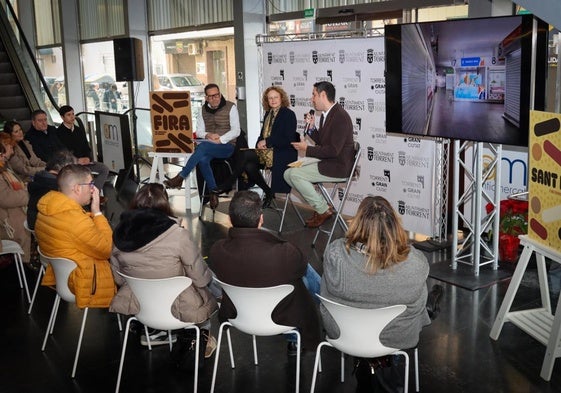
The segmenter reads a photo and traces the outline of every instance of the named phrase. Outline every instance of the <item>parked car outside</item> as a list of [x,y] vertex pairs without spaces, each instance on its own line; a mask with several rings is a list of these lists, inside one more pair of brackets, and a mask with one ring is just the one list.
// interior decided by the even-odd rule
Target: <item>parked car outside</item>
[[170,90],[189,91],[191,95],[191,100],[204,100],[204,84],[198,79],[194,76],[190,74],[169,74],[165,75],[157,75],[158,81],[160,86],[159,90]]

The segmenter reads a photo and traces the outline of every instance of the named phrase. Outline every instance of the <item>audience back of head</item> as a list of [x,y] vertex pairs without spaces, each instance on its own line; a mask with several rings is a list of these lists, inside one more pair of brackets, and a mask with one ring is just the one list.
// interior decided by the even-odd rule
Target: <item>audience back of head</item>
[[73,164],[63,167],[59,172],[57,178],[58,187],[61,192],[67,195],[71,193],[72,187],[79,183],[88,181],[88,179],[91,175],[90,169],[86,166],[81,165],[77,164]]
[[64,149],[58,151],[54,153],[50,160],[46,164],[45,170],[50,171],[57,173],[64,167],[71,164],[76,164],[77,160],[69,150]]
[[148,208],[162,211],[169,216],[173,216],[168,195],[163,185],[158,183],[150,183],[143,186],[135,195],[130,205],[130,209],[139,209]]
[[237,228],[257,228],[259,227],[262,214],[262,201],[258,194],[252,191],[240,191],[235,194],[230,203],[229,208],[229,215],[232,225]]

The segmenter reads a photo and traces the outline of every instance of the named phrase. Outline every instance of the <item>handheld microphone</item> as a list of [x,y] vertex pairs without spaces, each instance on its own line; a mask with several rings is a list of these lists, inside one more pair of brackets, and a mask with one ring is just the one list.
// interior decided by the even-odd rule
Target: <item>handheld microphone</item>
[[[304,127],[303,135],[309,134],[308,133],[310,127],[310,123],[306,122],[305,129]],[[309,115],[313,116],[315,115],[315,111],[316,110],[312,109],[309,111]]]

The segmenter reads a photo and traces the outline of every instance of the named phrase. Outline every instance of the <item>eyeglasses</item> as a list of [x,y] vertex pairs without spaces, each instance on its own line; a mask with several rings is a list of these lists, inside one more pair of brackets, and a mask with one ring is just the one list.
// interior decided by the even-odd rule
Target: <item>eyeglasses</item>
[[220,98],[221,97],[221,93],[216,93],[218,94],[208,95],[206,96],[207,98],[212,99]]
[[92,182],[86,183],[78,183],[79,186],[90,186],[88,187],[93,188],[95,184],[94,184],[93,180]]

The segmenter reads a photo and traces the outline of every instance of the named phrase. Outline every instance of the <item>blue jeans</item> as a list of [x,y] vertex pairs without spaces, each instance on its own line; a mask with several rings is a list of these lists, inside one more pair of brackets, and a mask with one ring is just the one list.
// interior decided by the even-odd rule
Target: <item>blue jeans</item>
[[[320,293],[321,277],[309,263],[307,266],[306,272],[302,279],[306,288],[313,298],[316,303],[320,303],[319,299],[316,295]],[[286,335],[287,342],[296,342],[297,338],[295,334]]]
[[214,190],[216,187],[216,183],[210,164],[211,160],[215,158],[224,159],[229,158],[234,153],[234,145],[230,143],[223,144],[219,143],[205,142],[196,146],[195,151],[181,171],[179,175],[185,179],[198,164],[201,172],[201,173],[206,182],[208,190]]

